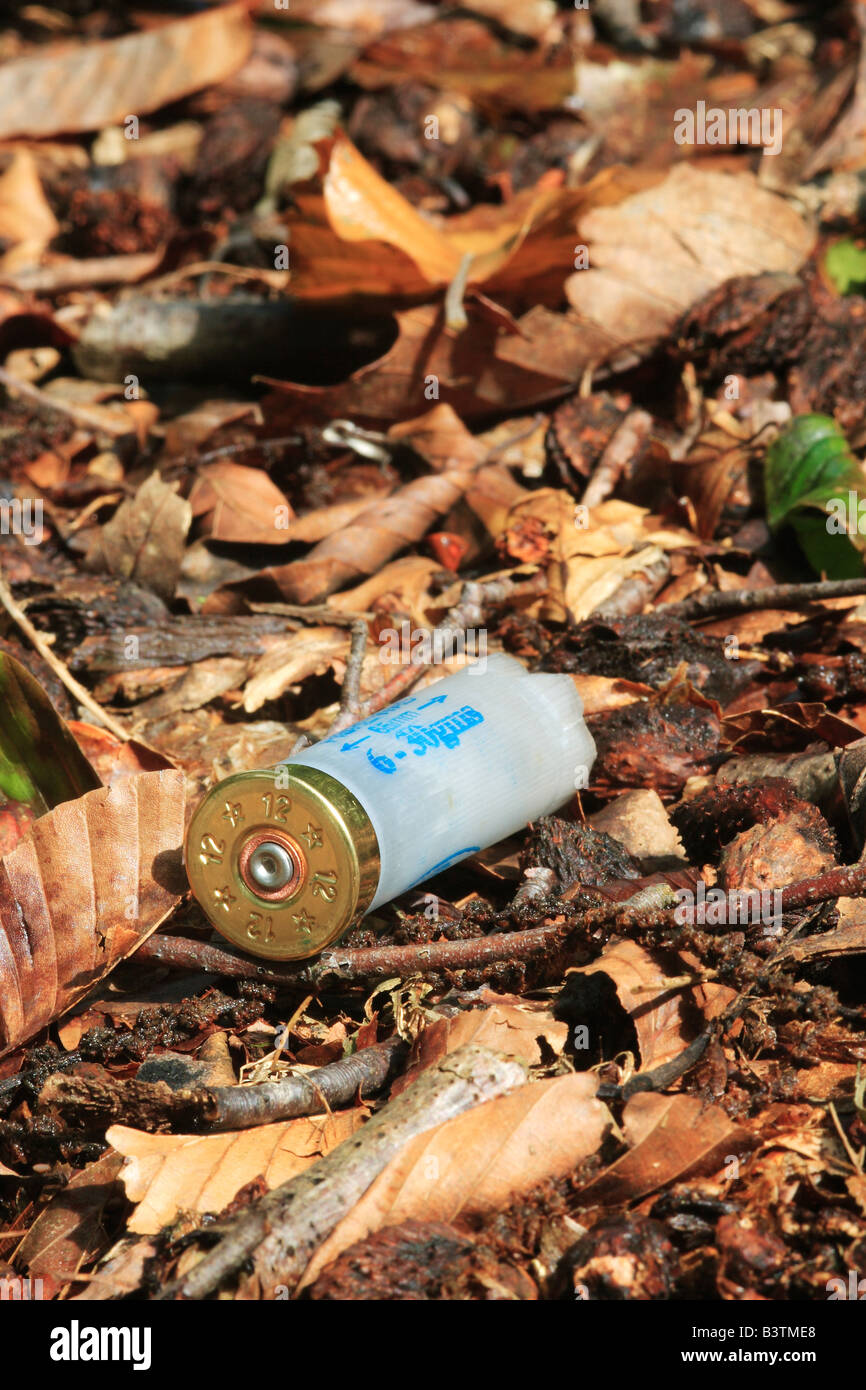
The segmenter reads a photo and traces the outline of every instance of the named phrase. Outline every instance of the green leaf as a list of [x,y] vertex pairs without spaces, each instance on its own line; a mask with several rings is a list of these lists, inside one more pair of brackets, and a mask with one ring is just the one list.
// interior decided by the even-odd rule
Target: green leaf
[[56,712],[47,694],[24,666],[6,653],[0,652],[0,794],[5,800],[26,804],[37,816],[102,785],[97,774],[78,746],[66,725]]
[[866,285],[866,250],[848,237],[835,243],[828,248],[824,261],[825,269],[836,290],[842,295],[858,292]]
[[765,486],[767,521],[773,531],[790,526],[812,568],[832,579],[862,576],[866,549],[866,475],[834,420],[822,414],[796,416],[768,448],[765,467]]

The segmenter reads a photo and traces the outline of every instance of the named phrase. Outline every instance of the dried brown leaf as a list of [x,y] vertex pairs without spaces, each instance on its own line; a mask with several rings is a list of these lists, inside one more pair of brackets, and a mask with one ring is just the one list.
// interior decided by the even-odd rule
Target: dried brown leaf
[[564,1176],[583,1158],[597,1151],[611,1118],[607,1109],[595,1096],[596,1078],[584,1072],[526,1085],[508,1095],[489,1101],[411,1140],[372,1183],[360,1201],[320,1247],[304,1273],[302,1286],[312,1282],[323,1268],[347,1248],[382,1227],[410,1219],[452,1222],[460,1214],[471,1215],[502,1209],[513,1195],[531,1190],[546,1179]]
[[[502,105],[522,111],[541,111],[559,108],[576,91],[576,64],[567,44],[555,49],[539,46],[530,50],[497,38],[491,27],[469,17],[456,17],[394,34],[368,47],[351,70],[353,78],[363,87],[374,89],[389,87],[402,80],[419,80],[447,91],[465,94],[479,103]],[[511,5],[512,14],[531,8],[522,0]]]
[[557,1020],[546,1010],[538,1010],[507,1003],[499,1003],[489,1008],[467,1010],[453,1017],[436,1020],[425,1029],[418,1040],[412,1065],[392,1085],[392,1095],[398,1094],[408,1086],[422,1070],[439,1062],[443,1056],[469,1042],[534,1065],[542,1062],[542,1054],[537,1039],[542,1036],[554,1051],[561,1052],[568,1035],[568,1024]]
[[243,707],[246,712],[255,712],[270,700],[279,698],[287,689],[310,676],[325,673],[338,659],[347,657],[348,637],[346,628],[318,627],[297,632],[279,642],[256,662],[244,691]]
[[226,459],[203,466],[199,471],[189,496],[189,503],[194,517],[203,519],[206,534],[214,540],[281,545],[286,543],[292,511],[286,497],[263,470],[240,465]]
[[[437,16],[436,7],[413,0],[291,0],[291,19],[343,31],[356,31],[365,37],[373,37],[390,30],[429,22]],[[259,0],[259,7],[269,18],[274,19],[273,0]]]
[[120,1190],[115,1188],[122,1161],[118,1153],[110,1151],[72,1176],[65,1188],[54,1196],[30,1228],[15,1252],[15,1257],[31,1276],[49,1276],[59,1284],[72,1282],[84,1261],[93,1258],[106,1243],[102,1218],[106,1203]]
[[128,1222],[128,1231],[145,1234],[155,1233],[175,1219],[180,1210],[198,1213],[220,1212],[244,1186],[260,1176],[271,1190],[301,1172],[352,1134],[368,1115],[363,1106],[332,1115],[303,1118],[233,1133],[204,1136],[148,1134],[119,1125],[112,1126],[105,1137],[125,1160],[120,1174],[129,1200],[137,1205]]
[[224,80],[243,64],[250,50],[252,30],[244,3],[224,5],[207,13],[103,42],[72,46],[40,56],[19,58],[5,63],[0,74],[0,140],[22,135],[39,137],[100,129],[123,122],[130,112],[140,115],[153,112],[195,91]]
[[758,274],[765,271],[797,272],[814,246],[814,230],[786,200],[762,188],[751,174],[732,174],[678,166],[660,183],[611,206],[593,208],[580,219],[579,234],[589,245],[590,268],[573,273],[565,284],[568,298],[584,326],[607,338],[607,359],[625,363],[646,352],[673,327],[679,316],[704,295],[733,276]]
[[681,989],[671,990],[664,982],[670,971],[650,953],[631,940],[617,940],[606,944],[599,959],[588,966],[568,970],[567,975],[588,976],[599,973],[605,974],[613,981],[619,1001],[633,1023],[639,1040],[641,1070],[649,1070],[664,1064],[679,1055],[692,1038],[694,1030],[687,1025],[689,991]]
[[624,1132],[631,1149],[580,1191],[581,1204],[617,1204],[634,1200],[688,1175],[701,1172],[712,1173],[731,1156],[735,1156],[751,1145],[750,1135],[735,1125],[719,1107],[705,1105],[698,1097],[682,1094],[666,1095],[645,1091],[628,1100],[624,1116]]
[[[275,391],[261,403],[273,427],[280,430],[313,420],[328,420],[339,417],[373,425],[409,418],[423,410],[428,403],[424,392],[433,378],[459,415],[465,419],[499,410],[517,411],[562,394],[563,371],[548,371],[543,361],[509,361],[508,345],[523,340],[501,333],[496,324],[481,314],[471,300],[466,304],[469,324],[459,335],[447,330],[440,305],[422,305],[396,314],[399,336],[388,351],[338,385],[323,388],[268,378]],[[600,350],[583,353],[576,380],[590,361],[600,361],[607,341]],[[576,331],[586,340],[587,328],[578,324]]]
[[8,1051],[67,1010],[164,920],[185,888],[180,856],[184,827],[184,776],[175,770],[144,773],[59,806],[37,820],[28,835],[0,863],[0,1053]]
[[135,582],[167,598],[173,597],[183,560],[186,536],[192,519],[192,511],[188,501],[178,496],[177,485],[166,484],[155,471],[144,482],[133,497],[124,501],[102,531],[101,542],[105,563],[112,573]]
[[296,603],[312,603],[364,576],[375,574],[394,554],[423,537],[437,517],[447,513],[464,493],[472,478],[469,471],[454,471],[417,478],[361,513],[343,530],[335,533],[316,545],[307,558],[263,571],[261,577],[271,581],[284,599]]
[[28,150],[15,150],[10,163],[0,178],[0,241],[10,243],[14,250],[1,258],[4,272],[17,269],[22,264],[36,259],[41,251],[58,233],[59,225],[44,194],[35,159]]

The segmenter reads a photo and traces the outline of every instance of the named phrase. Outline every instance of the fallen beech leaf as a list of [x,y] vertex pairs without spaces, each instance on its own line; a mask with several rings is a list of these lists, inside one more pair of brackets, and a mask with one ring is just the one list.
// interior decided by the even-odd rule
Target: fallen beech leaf
[[460,468],[475,469],[487,459],[488,451],[484,444],[473,436],[450,405],[441,403],[420,417],[392,426],[388,433],[389,440],[409,444],[435,472],[444,472]]
[[509,512],[504,525],[507,537],[514,533],[518,543],[544,532],[547,540],[535,560],[547,567],[548,591],[538,604],[542,618],[581,621],[616,591],[626,577],[644,568],[664,552],[695,546],[695,536],[684,528],[664,527],[646,509],[612,498],[591,509],[576,508],[572,496],[561,489],[544,488],[520,498]]
[[58,234],[59,226],[44,193],[34,157],[28,150],[16,150],[9,165],[0,178],[0,241],[10,243],[13,250],[0,257],[5,272],[19,268],[22,251],[28,262],[37,259],[42,250]]
[[[310,24],[342,30],[357,31],[366,36],[376,36],[391,29],[398,29],[417,24],[425,24],[436,18],[436,7],[413,0],[291,0],[291,19],[296,22],[302,20]],[[273,0],[259,0],[259,7],[271,20],[274,16]]]
[[[499,206],[484,205],[436,224],[424,216],[372,166],[342,132],[320,146],[326,164],[321,193],[298,193],[294,213],[288,220],[293,250],[292,295],[305,299],[343,299],[350,295],[416,296],[433,287],[444,288],[463,272],[467,286],[487,284],[491,295],[519,289],[526,296],[542,293],[555,305],[559,303],[566,271],[573,261],[576,218],[607,187],[603,181],[581,190],[566,189],[558,182],[542,181]],[[497,321],[513,324],[512,320],[488,302],[488,309]]]
[[416,1054],[411,1066],[392,1085],[392,1095],[398,1094],[412,1082],[420,1071],[437,1063],[445,1055],[469,1042],[535,1065],[544,1060],[537,1039],[543,1036],[554,1051],[561,1052],[568,1036],[568,1024],[554,1019],[547,1010],[537,1010],[506,1003],[499,1003],[487,1008],[467,1010],[453,1017],[436,1020],[422,1032],[416,1046]]
[[550,30],[557,17],[557,8],[555,0],[472,0],[471,9],[474,13],[494,19],[513,32],[536,38],[540,38]]
[[[441,19],[435,24],[402,31],[369,46],[351,69],[351,76],[363,87],[374,89],[389,87],[400,81],[421,81],[445,91],[463,93],[479,104],[502,106],[528,112],[551,110],[562,106],[576,91],[576,63],[568,44],[555,48],[540,45],[530,49],[498,39],[490,26],[468,17]],[[513,14],[527,7],[522,3],[512,5]]]
[[750,1135],[735,1125],[719,1107],[706,1105],[697,1097],[683,1094],[667,1095],[645,1092],[634,1096],[628,1101],[624,1114],[624,1133],[632,1148],[580,1191],[580,1204],[618,1204],[634,1200],[678,1179],[701,1172],[712,1173],[725,1162],[728,1156],[737,1154],[754,1143]]
[[407,614],[416,627],[425,624],[424,610],[430,599],[430,587],[433,576],[441,571],[441,565],[426,556],[410,555],[390,562],[369,579],[356,587],[330,596],[326,605],[338,612],[365,612],[375,608],[385,611],[395,608]]
[[694,1030],[687,1026],[688,991],[681,989],[671,990],[663,984],[670,971],[650,953],[628,939],[608,942],[598,959],[589,966],[569,969],[565,974],[569,977],[586,977],[599,973],[605,974],[613,981],[619,1001],[633,1023],[638,1038],[641,1070],[650,1070],[678,1056],[693,1037]]
[[283,545],[288,537],[287,527],[292,514],[287,498],[263,470],[242,466],[227,459],[200,467],[189,497],[193,517],[204,518],[205,532],[213,540]]
[[305,559],[262,571],[255,582],[269,581],[287,601],[298,603],[314,603],[362,576],[375,574],[391,556],[425,535],[436,518],[447,513],[463,494],[473,475],[464,469],[420,477],[406,484],[386,499],[378,501],[361,513],[343,530],[328,537],[317,545]]
[[393,246],[407,254],[430,284],[449,284],[460,267],[461,253],[390,184],[382,177],[345,136],[339,135],[333,142],[323,188],[324,203],[331,226],[343,242],[374,241]]
[[107,1243],[102,1219],[105,1206],[119,1190],[115,1187],[122,1161],[119,1154],[110,1150],[100,1158],[72,1176],[66,1186],[54,1196],[30,1228],[15,1252],[15,1257],[30,1276],[49,1276],[60,1284],[69,1283],[74,1279],[85,1260],[91,1260]]
[[122,740],[108,730],[84,722],[69,720],[67,726],[78,746],[94,769],[103,785],[110,786],[123,779],[140,773],[168,769],[174,766],[171,760],[154,748],[135,739]]
[[155,471],[144,482],[133,497],[124,501],[102,531],[101,544],[105,562],[112,573],[140,584],[167,598],[173,597],[183,559],[185,540],[193,516],[189,502],[177,495],[176,485],[166,484]]
[[184,890],[180,853],[184,827],[183,775],[175,770],[145,773],[56,806],[34,823],[28,835],[0,863],[0,1054],[9,1050],[66,1011],[117,963],[162,923]]
[[[270,423],[278,429],[313,420],[328,420],[339,417],[373,425],[415,417],[428,403],[424,393],[431,378],[438,378],[440,390],[462,419],[489,413],[494,409],[519,410],[562,394],[562,371],[551,374],[529,363],[510,363],[505,354],[505,345],[512,341],[468,303],[469,326],[458,334],[446,329],[440,305],[423,305],[395,314],[400,334],[384,355],[360,369],[336,386],[320,387],[266,378],[275,391],[261,403]],[[603,357],[603,347],[594,354],[594,361]],[[578,329],[585,337],[586,327]]]
[[672,328],[678,317],[700,298],[733,276],[759,274],[765,271],[798,271],[814,245],[814,230],[786,200],[762,188],[752,174],[729,174],[679,165],[662,182],[613,206],[593,208],[579,220],[579,233],[590,247],[590,268],[572,274],[566,282],[567,297],[583,323],[607,337],[609,363],[635,362]]
[[11,59],[0,70],[0,140],[19,135],[42,137],[63,133],[98,130],[121,122],[132,112],[140,115],[157,110],[191,93],[224,80],[243,64],[250,50],[252,32],[245,3],[223,5],[205,14],[173,22],[111,40],[72,47],[42,56]]
[[101,1265],[95,1273],[90,1273],[87,1283],[80,1293],[75,1294],[69,1301],[104,1301],[122,1298],[139,1290],[144,1280],[148,1264],[157,1254],[157,1244],[143,1239],[124,1238],[114,1247],[111,1258]]
[[577,1073],[523,1086],[511,1093],[483,1104],[411,1140],[374,1181],[348,1216],[342,1220],[319,1248],[304,1273],[301,1288],[313,1281],[321,1270],[346,1248],[386,1225],[393,1225],[408,1219],[452,1221],[459,1215],[473,1215],[503,1208],[514,1194],[530,1191],[549,1178],[565,1176],[581,1159],[597,1151],[611,1118],[607,1109],[595,1096],[597,1081],[593,1075]]
[[202,1136],[149,1134],[120,1125],[112,1125],[105,1138],[125,1160],[120,1174],[129,1200],[137,1205],[128,1222],[128,1231],[145,1234],[155,1233],[174,1220],[180,1211],[219,1213],[243,1187],[261,1175],[268,1189],[273,1189],[310,1166],[319,1156],[329,1152],[361,1126],[368,1112],[363,1106],[335,1114],[267,1125],[235,1133]]
[[[376,497],[363,496],[344,503],[338,503],[316,509],[292,520],[284,537],[285,541],[315,543],[351,524],[357,516],[369,509]],[[380,495],[385,496],[391,489],[386,485]]]
[[[640,683],[621,679],[573,673],[572,678],[583,702],[585,715],[597,713],[631,704],[652,694],[653,687]],[[590,821],[596,829],[606,827],[596,825],[594,818]],[[619,838],[614,832],[608,832]]]
[[246,712],[255,712],[270,700],[279,698],[288,688],[313,675],[319,675],[331,668],[336,660],[347,656],[349,638],[345,628],[320,627],[299,631],[280,641],[256,662],[244,690],[243,707]]

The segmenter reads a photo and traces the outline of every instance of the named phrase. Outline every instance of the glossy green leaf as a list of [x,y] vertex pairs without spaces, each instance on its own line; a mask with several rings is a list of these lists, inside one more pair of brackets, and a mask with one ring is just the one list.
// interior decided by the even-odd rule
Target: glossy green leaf
[[843,295],[859,292],[866,286],[866,250],[851,239],[847,238],[835,243],[829,247],[825,255],[825,269],[836,290]]
[[47,694],[24,666],[9,655],[0,652],[0,799],[27,805],[37,816],[102,785],[99,777],[76,743],[65,723],[56,712]]
[[768,448],[765,469],[766,518],[772,530],[790,527],[807,559],[817,573],[833,578],[859,577],[863,574],[866,545],[866,475],[834,420],[826,415],[811,414],[795,417]]

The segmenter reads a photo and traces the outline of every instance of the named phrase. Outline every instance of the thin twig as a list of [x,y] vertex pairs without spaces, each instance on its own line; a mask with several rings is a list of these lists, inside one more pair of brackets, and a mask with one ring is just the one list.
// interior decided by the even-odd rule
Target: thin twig
[[238,978],[317,988],[326,980],[357,981],[480,968],[497,961],[530,959],[560,946],[577,928],[575,923],[566,926],[559,922],[512,933],[502,933],[476,938],[419,945],[380,946],[349,950],[332,948],[313,961],[295,964],[267,962],[202,942],[175,936],[153,935],[136,948],[135,959],[152,961],[177,969],[185,969]]
[[0,366],[0,383],[9,391],[13,391],[42,409],[64,416],[84,428],[115,438],[131,434],[135,428],[130,419],[119,419],[115,423],[107,418],[53,396],[32,384],[17,377],[4,368]]
[[64,663],[56,656],[44,635],[35,628],[13,596],[4,579],[0,576],[0,603],[43,660],[48,664],[70,693],[107,728],[125,743],[131,736],[116,719],[100,706],[90,693],[72,675]]
[[702,594],[681,602],[662,605],[655,611],[659,614],[685,621],[696,621],[764,609],[791,609],[828,599],[866,595],[866,577],[854,579],[818,581],[795,584],[783,584],[756,589],[742,589]]
[[634,457],[654,426],[653,417],[646,411],[636,409],[629,412],[616,430],[605,448],[581,498],[582,505],[591,508],[598,506],[612,494],[627,465]]
[[366,651],[368,636],[368,629],[365,621],[359,620],[352,624],[350,649],[341,691],[340,709],[329,730],[329,735],[346,729],[358,721],[360,714],[360,691],[363,662]]
[[165,1084],[110,1077],[94,1078],[53,1074],[40,1092],[40,1105],[60,1110],[78,1130],[103,1129],[112,1122],[126,1124],[145,1131],[220,1132],[242,1129],[312,1114],[352,1104],[358,1096],[371,1096],[382,1089],[404,1058],[409,1046],[398,1035],[303,1075],[291,1075],[279,1080],[247,1085],[231,1085],[169,1091]]
[[258,451],[266,452],[275,448],[300,443],[302,438],[298,434],[265,439],[256,439],[246,443],[239,443],[218,447],[196,457],[193,461],[198,465],[206,464],[224,458],[240,454]]
[[525,1065],[475,1045],[461,1047],[425,1070],[397,1098],[390,1101],[357,1133],[317,1160],[312,1170],[290,1179],[206,1234],[220,1239],[194,1266],[157,1294],[158,1299],[204,1298],[228,1281],[253,1257],[264,1299],[275,1298],[278,1287],[297,1284],[313,1254],[341,1219],[350,1213],[384,1167],[418,1134],[424,1133],[469,1110],[517,1089],[527,1081]]

